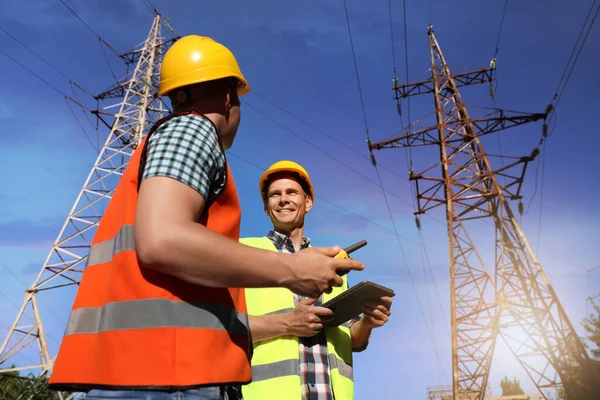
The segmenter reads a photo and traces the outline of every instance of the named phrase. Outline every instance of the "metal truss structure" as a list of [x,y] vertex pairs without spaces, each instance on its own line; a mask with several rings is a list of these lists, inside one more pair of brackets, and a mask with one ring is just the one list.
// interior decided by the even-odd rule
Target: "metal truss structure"
[[[526,167],[537,155],[537,150],[524,157],[512,157],[512,162],[494,170],[480,140],[482,136],[531,122],[545,120],[546,113],[527,114],[497,110],[482,118],[471,118],[458,89],[469,84],[491,82],[494,67],[456,75],[452,74],[443,55],[431,25],[428,30],[432,76],[430,80],[394,87],[396,99],[423,94],[433,94],[437,124],[429,128],[413,132],[405,132],[402,136],[369,145],[371,150],[389,148],[434,145],[439,147],[440,161],[421,173],[411,173],[411,178],[416,184],[419,215],[439,206],[445,206],[449,241],[452,343],[453,399],[483,400],[497,338],[501,337],[539,390],[575,383],[572,371],[589,357],[509,206],[509,200],[519,200]],[[495,269],[489,272],[466,227],[466,221],[489,218],[495,226]]]
[[[23,365],[19,367],[0,369],[0,373],[14,371],[41,371],[40,375],[48,374],[53,366],[54,358],[50,353],[40,313],[38,297],[41,292],[57,290],[78,285],[86,262],[91,242],[104,211],[131,156],[153,123],[166,115],[168,109],[157,93],[162,55],[177,38],[162,38],[161,33],[161,23],[168,27],[157,12],[147,39],[135,49],[120,56],[127,66],[126,76],[108,90],[95,97],[97,101],[121,98],[117,104],[91,111],[110,130],[101,150],[35,281],[26,292],[24,301],[10,330],[0,349],[0,364],[6,367],[7,361],[35,343],[39,352],[39,364]],[[33,324],[26,324],[25,319],[33,320]]]

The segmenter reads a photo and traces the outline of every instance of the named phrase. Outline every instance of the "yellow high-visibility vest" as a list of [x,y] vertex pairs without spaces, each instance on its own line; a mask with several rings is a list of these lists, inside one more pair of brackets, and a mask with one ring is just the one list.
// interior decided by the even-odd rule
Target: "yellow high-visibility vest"
[[[242,387],[243,400],[301,400],[301,382],[299,368],[300,351],[298,337],[290,335],[253,343],[254,350],[251,362],[252,368],[252,382]],[[330,381],[336,400],[354,400],[354,392],[351,337],[349,328],[343,324],[337,327],[325,328],[330,372]],[[254,316],[281,314],[289,312],[295,308],[294,295],[290,290],[283,288],[253,288],[245,290],[248,314]],[[271,240],[266,237],[253,237],[249,238],[241,238],[239,242],[249,246],[274,251],[278,251]],[[344,275],[342,287],[334,287],[330,294],[323,294],[323,303],[348,289],[347,275]]]

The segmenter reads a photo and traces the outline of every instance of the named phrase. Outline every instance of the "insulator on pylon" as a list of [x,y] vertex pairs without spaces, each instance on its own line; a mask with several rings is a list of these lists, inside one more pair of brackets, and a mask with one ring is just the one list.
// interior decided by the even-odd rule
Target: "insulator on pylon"
[[523,215],[524,211],[524,206],[522,201],[519,201],[518,206],[518,211],[521,216]]
[[369,149],[370,152],[371,150],[372,143],[370,138],[371,137],[367,138],[366,142],[367,142]]
[[371,162],[373,166],[376,166],[376,161],[375,157],[371,152],[370,158],[371,156]]
[[415,220],[416,226],[418,230],[421,230],[420,218],[419,220],[418,216],[415,216]]
[[493,57],[490,62],[490,69],[495,69],[496,67],[496,57]]
[[531,154],[531,158],[534,159],[538,156],[540,151],[539,152],[539,148],[535,147],[537,148],[534,148]]
[[546,109],[545,111],[546,117],[553,109],[553,105],[551,104],[549,104]]
[[393,79],[393,88],[394,90],[397,86],[398,88],[398,80],[395,76]]
[[490,87],[490,95],[492,99],[495,99],[495,90],[493,86],[491,84]]
[[543,124],[542,135],[545,139],[546,138],[548,134],[548,127],[547,123],[545,123]]
[[400,102],[397,102],[397,111],[400,117],[401,115],[402,117],[402,111]]
[[410,168],[408,172],[409,178],[410,180],[413,177],[414,173],[414,172],[413,168]]

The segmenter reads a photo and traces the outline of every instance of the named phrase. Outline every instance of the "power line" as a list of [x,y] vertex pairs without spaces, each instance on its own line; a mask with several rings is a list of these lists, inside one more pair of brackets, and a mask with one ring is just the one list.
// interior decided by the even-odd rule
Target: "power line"
[[[573,71],[587,39],[600,10],[600,5],[597,9],[585,34],[574,59],[573,59],[576,49],[587,24],[597,0],[593,0],[585,20],[575,43],[560,80],[553,98],[554,105],[554,109],[556,109]],[[561,90],[561,84],[564,78],[564,83]],[[572,58],[573,62],[570,69],[569,68]],[[567,70],[569,71],[567,75]],[[565,78],[566,73],[566,80]]]
[[[412,239],[402,235],[376,222],[371,219],[350,210],[328,199],[318,195],[315,195],[316,198],[337,208],[340,210],[352,215],[365,221],[381,229],[386,232],[394,234],[398,237],[419,246],[420,244]],[[262,167],[253,162],[248,160],[229,150],[227,152],[228,156],[232,156],[262,172],[267,168]],[[437,252],[439,251],[433,249],[428,249]]]
[[11,60],[36,77],[55,91],[61,95],[67,97],[67,95],[63,92],[50,83],[42,77],[11,56],[2,50],[0,48],[0,53]]
[[[391,3],[391,0],[388,0],[388,9],[390,28],[391,50],[392,54],[393,72],[393,80],[395,95],[394,97],[396,101],[397,111],[401,127],[401,131],[404,132],[404,125],[402,117],[401,107],[400,100],[398,94],[396,90],[397,82],[397,69],[395,51],[395,44],[393,28],[393,15]],[[405,158],[407,171],[410,171],[412,164],[412,148],[409,147],[408,150],[405,146],[404,150],[406,159]],[[412,184],[410,186],[413,209],[416,209],[415,200],[415,190]],[[409,118],[409,125],[410,123],[410,116]],[[405,58],[408,60],[408,57]],[[408,83],[408,76],[407,81]]]
[[[87,132],[75,114],[69,103],[69,96],[55,86],[20,62],[9,54],[4,51],[0,48],[0,53],[11,60],[25,70],[34,76],[54,90],[56,92],[65,98],[65,100],[73,116],[81,128],[83,132],[85,137],[90,143],[95,150],[98,150],[89,137]],[[74,82],[66,76],[39,55],[17,39],[12,35],[2,28],[0,28],[8,34],[14,39],[29,50],[32,53],[58,72],[66,79],[72,84]]]
[[[343,142],[334,136],[328,133],[290,111],[282,106],[258,93],[254,92],[254,96],[255,95],[278,109],[283,112],[296,119],[318,132],[339,144],[355,154],[367,160],[371,160],[368,156]],[[407,181],[406,177],[385,166],[380,165],[381,168],[401,179]]]
[[141,1],[146,7],[152,15],[154,15],[154,11],[155,9],[152,5],[148,0]]
[[[280,122],[274,118],[268,115],[257,108],[247,101],[243,104],[247,105],[256,112],[266,118],[270,120],[285,130],[297,137],[328,157],[336,161],[344,167],[362,177],[376,186],[381,188],[386,191],[388,190],[382,188],[381,183],[379,184],[369,177],[346,163],[312,142],[308,140],[293,130],[284,125]],[[388,191],[391,195],[403,202],[409,205],[412,205],[408,201],[397,195]]]
[[[405,67],[406,85],[409,81],[409,65],[408,48],[407,31],[406,4],[406,0],[403,0],[404,39],[405,61]],[[410,133],[410,124],[412,120],[411,118],[410,97],[407,97],[407,116],[409,121],[407,127],[409,135]],[[410,166],[412,169],[412,147],[409,147]]]
[[64,78],[68,81],[71,82],[71,81],[66,75],[51,64],[37,53],[30,48],[24,43],[17,38],[4,28],[0,25],[0,30],[1,30],[26,49],[32,54],[35,56],[47,65]]
[[395,45],[393,29],[393,24],[392,11],[391,0],[388,0],[389,17],[390,31],[391,44],[391,48],[393,67],[394,78],[396,78],[396,64],[395,49]]
[[499,46],[502,30],[504,23],[507,8],[508,0],[505,0],[502,14],[501,18],[500,25],[497,37],[494,55],[494,59],[495,58],[499,50]]
[[346,0],[343,0],[344,7],[346,20],[348,28],[350,44],[351,44],[354,67],[357,83],[360,101],[364,123],[366,132],[367,132],[367,137],[369,137],[368,125],[363,96],[362,91],[361,85],[360,78],[358,71],[357,61],[354,49],[354,44],[350,28],[350,23],[347,8]]
[[107,42],[88,24],[63,0],[59,0],[72,14],[90,30],[96,37],[110,49],[111,49],[116,56],[120,56],[118,52]]
[[[534,151],[540,151],[541,146],[545,146],[546,138],[552,134],[557,125],[556,118],[556,110],[562,96],[576,65],[583,48],[600,10],[600,5],[596,10],[592,18],[586,32],[585,28],[598,0],[593,0],[572,50],[564,70],[561,76],[551,103],[546,110],[546,120],[552,118],[554,125],[549,134],[548,129],[547,121],[545,121],[541,137],[539,142]],[[542,168],[541,177],[540,200],[538,223],[538,231],[536,251],[539,251],[541,232],[543,205],[543,190],[545,178],[545,153],[541,157],[536,168],[536,181],[534,193],[529,203],[528,209],[533,199],[537,192],[537,181],[539,168],[541,163]],[[580,42],[585,31],[584,39]]]
[[[48,61],[38,53],[30,48],[27,44],[24,43],[4,28],[0,26],[0,30],[1,30],[19,44],[23,47],[29,52],[48,66],[69,82],[72,91],[75,98],[79,101],[76,93],[73,87],[74,83],[77,87],[78,85],[64,73]],[[82,112],[88,121],[91,123],[88,115],[82,110]],[[104,50],[101,45],[101,48],[107,62],[108,60],[105,55]],[[82,129],[87,135],[87,131],[82,127]],[[65,97],[69,97],[67,95],[61,92]],[[110,70],[110,63],[109,68]],[[111,71],[112,74],[112,68]],[[114,72],[113,75],[114,78]]]
[[[415,294],[419,307],[422,316],[431,339],[433,343],[436,355],[438,359],[438,364],[440,364],[439,351],[438,353],[437,344],[434,339],[421,301],[412,276],[402,244],[399,238],[398,230],[391,209],[381,178],[381,177],[375,161],[374,165],[387,208],[402,256],[405,262],[405,267]],[[366,134],[368,143],[371,141],[368,128],[368,123],[366,115],[364,102],[357,63],[354,45],[347,8],[346,0],[343,0],[345,14],[354,65],[356,76],[360,102],[363,113]]]
[[[421,229],[417,227],[419,238],[419,243],[421,250],[422,265],[427,288],[428,286],[427,281],[426,260],[434,288],[437,295],[438,304],[442,313],[443,321],[450,338],[449,326],[446,321],[445,315],[436,282],[433,273],[422,234]],[[393,14],[391,4],[391,0],[388,0],[388,6],[393,67],[394,80],[394,84],[396,84],[397,71],[396,66],[395,47],[395,43],[393,31]],[[409,77],[409,66],[406,14],[406,2],[403,0],[404,40],[406,82],[408,85]],[[435,334],[434,322],[431,306],[431,300],[427,291],[427,299],[432,329],[432,339],[435,344],[437,341]],[[406,165],[408,171],[412,170],[412,149],[410,146],[407,150],[405,147]],[[397,109],[402,131],[405,130],[398,96],[396,93],[395,97],[397,105]],[[410,132],[411,115],[410,110],[410,96],[407,99],[408,125],[408,132]],[[413,209],[416,209],[415,199],[416,195],[414,186],[410,183]],[[438,358],[438,363],[442,370],[443,375],[446,376],[444,368],[436,348],[436,355]],[[432,1],[430,1],[430,25],[432,16]]]

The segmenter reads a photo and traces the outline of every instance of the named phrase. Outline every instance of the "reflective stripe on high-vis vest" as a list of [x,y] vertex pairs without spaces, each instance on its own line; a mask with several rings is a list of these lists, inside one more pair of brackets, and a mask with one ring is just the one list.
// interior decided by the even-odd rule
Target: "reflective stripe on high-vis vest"
[[115,302],[99,307],[89,307],[73,310],[68,321],[65,335],[98,333],[123,330],[175,326],[182,328],[194,328],[213,329],[242,335],[247,333],[247,314],[238,312],[231,308],[220,304],[208,303],[191,303],[162,299],[146,299],[138,300]]
[[[262,400],[266,399],[291,400],[301,400],[301,382],[299,366],[299,341],[297,336],[283,336],[277,338],[253,343],[254,349],[252,360],[252,382],[242,387],[244,400]],[[332,389],[336,400],[349,400],[354,399],[354,393],[351,338],[349,329],[347,325],[343,324],[338,327],[326,328],[327,347]],[[263,288],[259,289],[246,289],[245,293],[248,315],[275,315],[291,312],[295,306],[293,292],[283,288]],[[240,238],[241,243],[254,247],[274,251],[278,251],[273,243],[266,237]],[[334,287],[331,294],[323,294],[323,303],[348,289],[347,276],[343,276],[343,287]]]
[[[249,382],[251,378],[250,362],[252,351],[244,290],[239,288],[216,288],[196,285],[139,264],[136,252],[134,228],[140,172],[144,166],[147,138],[156,131],[156,127],[168,119],[163,119],[154,126],[133,154],[105,212],[94,237],[68,323],[49,382],[50,387],[56,390],[76,392],[94,388],[173,391],[208,385]],[[213,231],[234,240],[239,240],[241,211],[237,191],[227,163],[225,189],[205,210],[198,222]],[[205,118],[196,112],[190,112],[198,117]]]

